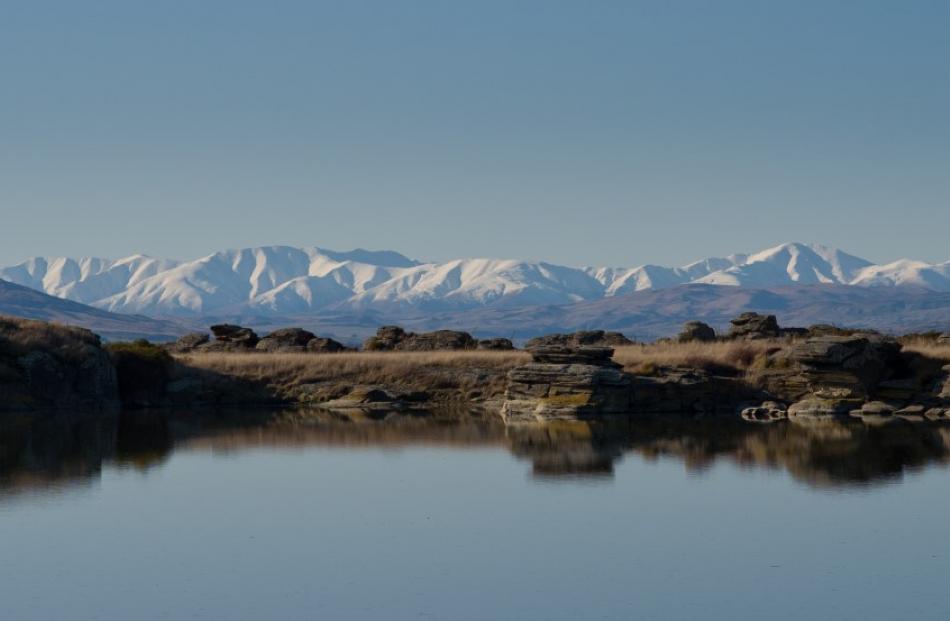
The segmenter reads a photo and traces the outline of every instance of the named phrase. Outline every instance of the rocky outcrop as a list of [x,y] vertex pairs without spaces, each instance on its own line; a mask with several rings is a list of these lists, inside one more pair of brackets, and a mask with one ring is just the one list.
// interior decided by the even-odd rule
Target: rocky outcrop
[[532,349],[532,362],[509,371],[502,415],[508,423],[580,419],[629,412],[631,377],[623,372],[618,364],[612,362],[613,348],[592,346],[578,347],[546,346]]
[[780,336],[780,330],[775,315],[763,315],[753,312],[746,312],[741,314],[730,322],[732,326],[729,333],[729,337],[735,339],[750,339],[775,338]]
[[348,351],[352,351],[352,349],[333,339],[324,337],[316,337],[309,341],[306,346],[306,351],[320,353],[336,353]]
[[506,338],[493,338],[489,339],[483,339],[478,341],[478,349],[483,350],[505,351],[514,349],[514,346],[511,340]]
[[307,344],[317,337],[313,333],[301,328],[292,327],[276,330],[262,338],[256,345],[256,349],[262,351],[302,352],[306,350]]
[[880,383],[890,378],[900,366],[900,345],[893,339],[883,337],[857,336],[825,336],[810,338],[790,346],[776,354],[780,366],[787,371],[776,377],[769,391],[787,398],[795,399],[809,394],[824,398],[867,399],[874,396]]
[[115,369],[108,353],[103,348],[98,336],[87,330],[19,319],[0,318],[0,410],[68,409],[77,411],[90,410],[115,410],[119,404],[118,386]]
[[525,345],[525,349],[529,350],[544,347],[571,347],[576,348],[586,346],[617,347],[634,344],[634,342],[619,332],[612,332],[601,330],[581,331],[571,333],[553,334],[532,338]]
[[936,341],[938,345],[946,346],[950,346],[950,332],[944,332],[938,337]]
[[716,334],[714,329],[706,323],[699,321],[690,321],[685,323],[676,340],[680,342],[707,342],[716,340]]
[[231,324],[218,324],[210,327],[211,330],[215,337],[215,342],[201,346],[202,349],[219,350],[227,351],[234,350],[245,350],[255,348],[260,339],[256,333],[251,329]]
[[638,374],[634,376],[631,400],[631,410],[638,413],[696,415],[735,414],[737,404],[764,400],[766,396],[750,386],[740,378],[717,375],[706,370],[686,367],[661,366],[654,369],[648,374]]
[[167,350],[172,353],[188,353],[209,342],[210,338],[207,333],[199,332],[195,332],[180,337],[174,342],[166,346]]
[[425,333],[414,333],[408,332],[397,326],[385,326],[377,329],[377,334],[364,342],[363,349],[370,351],[428,351],[451,350],[465,350],[477,348],[478,342],[467,332],[448,330],[441,330]]

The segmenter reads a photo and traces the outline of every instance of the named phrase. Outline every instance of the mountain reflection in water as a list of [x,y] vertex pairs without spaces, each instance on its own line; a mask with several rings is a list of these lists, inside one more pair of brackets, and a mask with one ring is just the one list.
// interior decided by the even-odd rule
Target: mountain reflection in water
[[689,471],[700,471],[723,459],[744,467],[782,469],[798,480],[816,487],[873,485],[902,476],[905,471],[946,464],[950,453],[950,426],[897,420],[889,424],[870,426],[856,420],[819,421],[808,424],[785,422],[762,426],[738,420],[638,416],[607,422],[564,422],[506,427],[495,416],[453,411],[404,414],[310,410],[259,411],[127,412],[116,418],[62,414],[17,415],[0,420],[0,498],[37,491],[67,489],[96,481],[104,467],[156,469],[175,451],[236,452],[252,448],[297,449],[308,447],[369,448],[432,446],[459,448],[504,447],[517,457],[530,461],[532,475],[540,480],[589,478],[611,479],[615,463],[631,452],[649,460],[668,458],[681,460]]

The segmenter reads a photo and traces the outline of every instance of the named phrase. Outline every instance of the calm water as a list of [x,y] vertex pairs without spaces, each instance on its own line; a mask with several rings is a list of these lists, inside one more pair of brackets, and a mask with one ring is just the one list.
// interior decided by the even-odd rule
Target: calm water
[[879,427],[837,423],[812,426],[640,421],[603,427],[574,425],[508,431],[491,420],[443,415],[389,419],[259,412],[251,414],[138,414],[115,420],[6,417],[0,427],[0,616],[4,619],[748,619],[950,619],[950,472],[947,468],[950,428],[900,423]]

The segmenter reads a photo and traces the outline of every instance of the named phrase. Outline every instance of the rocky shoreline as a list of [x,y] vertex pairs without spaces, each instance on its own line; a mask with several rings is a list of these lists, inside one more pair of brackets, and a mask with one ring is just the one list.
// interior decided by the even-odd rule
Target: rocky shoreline
[[[197,333],[162,346],[143,341],[105,345],[90,331],[24,320],[0,319],[0,410],[85,409],[112,411],[123,408],[280,404],[301,404],[330,408],[387,411],[423,409],[448,403],[476,407],[499,415],[508,424],[572,420],[594,420],[642,414],[740,417],[751,422],[857,417],[873,424],[898,419],[918,422],[950,420],[950,360],[905,347],[906,339],[821,325],[805,329],[779,327],[773,316],[745,313],[734,320],[730,334],[718,335],[707,325],[690,321],[677,338],[651,345],[636,345],[618,333],[595,331],[537,337],[520,352],[505,338],[475,340],[469,333],[445,330],[415,334],[390,325],[382,328],[358,350],[298,328],[283,329],[261,337],[248,328],[231,325],[211,326],[212,335]],[[703,353],[724,343],[735,345],[742,364],[711,359]],[[686,352],[675,365],[649,354],[665,347]],[[620,352],[643,351],[636,366],[619,362]],[[937,349],[950,344],[950,335],[927,335]]]

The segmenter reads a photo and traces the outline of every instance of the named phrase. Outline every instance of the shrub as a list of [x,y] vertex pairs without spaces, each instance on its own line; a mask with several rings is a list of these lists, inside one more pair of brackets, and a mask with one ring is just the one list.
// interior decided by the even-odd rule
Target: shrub
[[146,402],[162,399],[175,361],[166,350],[143,339],[131,342],[120,342],[107,345],[107,349],[111,355],[115,365],[121,400],[127,403]]

